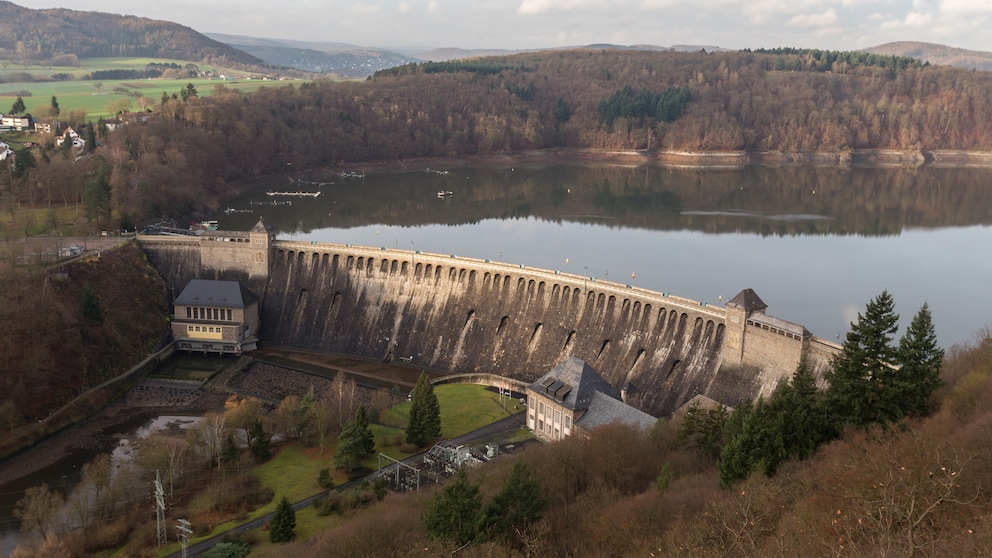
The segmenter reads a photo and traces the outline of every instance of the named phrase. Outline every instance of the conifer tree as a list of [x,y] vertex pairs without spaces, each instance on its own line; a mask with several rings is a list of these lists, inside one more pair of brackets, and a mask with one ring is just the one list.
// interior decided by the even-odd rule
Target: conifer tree
[[430,440],[440,435],[440,412],[438,399],[425,373],[422,373],[412,394],[409,422],[406,433],[407,441],[420,447],[426,446]]
[[860,314],[848,333],[841,352],[833,359],[832,368],[826,375],[830,385],[827,394],[828,406],[835,414],[838,430],[846,426],[864,426],[871,423],[898,420],[902,414],[898,399],[897,362],[897,352],[892,343],[897,328],[898,316],[894,313],[894,301],[886,290],[868,303],[864,314]]
[[283,495],[272,517],[270,524],[269,533],[271,542],[276,543],[289,541],[294,537],[295,533],[296,522],[295,511],[292,507],[287,497]]
[[252,424],[249,430],[248,440],[250,441],[250,450],[253,456],[260,461],[264,461],[270,458],[270,442],[266,435],[261,419],[256,419]]
[[899,372],[900,397],[905,414],[912,416],[923,416],[929,413],[929,400],[934,390],[942,384],[940,373],[945,351],[938,346],[935,331],[928,305],[924,304],[914,317],[900,341],[898,350],[900,363],[902,367]]
[[358,468],[362,459],[374,453],[375,449],[375,442],[364,405],[360,405],[358,414],[355,419],[346,423],[339,436],[339,441],[334,458],[335,468],[351,471]]
[[478,486],[469,482],[466,471],[463,467],[458,470],[455,480],[445,487],[432,498],[422,519],[429,537],[433,540],[451,541],[460,544],[466,544],[474,540],[478,534],[481,521],[482,497]]
[[519,533],[540,519],[547,502],[542,493],[540,484],[532,478],[529,470],[523,460],[518,459],[514,464],[511,474],[500,492],[493,497],[486,509],[484,516],[484,529],[489,540],[503,543],[513,541],[514,546],[519,546]]

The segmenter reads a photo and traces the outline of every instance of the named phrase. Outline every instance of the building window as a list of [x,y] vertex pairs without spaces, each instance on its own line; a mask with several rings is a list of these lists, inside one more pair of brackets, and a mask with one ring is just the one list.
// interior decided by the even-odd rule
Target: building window
[[192,317],[192,310],[191,308],[187,306],[185,309],[187,319],[191,319]]
[[544,413],[544,404],[543,402],[539,402],[538,405],[538,411],[539,415],[543,415]]
[[227,309],[227,321],[233,321],[232,316],[232,311],[231,309]]
[[561,411],[557,409],[555,409],[554,414],[554,422],[556,425],[560,425],[561,421]]
[[194,308],[192,309],[193,313],[193,319],[199,319],[199,310],[198,308]]
[[544,423],[543,419],[538,418],[538,431],[543,431],[544,429]]
[[571,416],[567,414],[564,416],[564,420],[565,426],[564,426],[566,433],[570,430],[571,424]]

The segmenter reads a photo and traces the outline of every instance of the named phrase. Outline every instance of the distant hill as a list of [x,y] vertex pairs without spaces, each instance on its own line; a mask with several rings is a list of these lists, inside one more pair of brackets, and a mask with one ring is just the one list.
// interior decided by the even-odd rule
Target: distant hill
[[22,7],[7,1],[0,0],[0,57],[16,61],[44,62],[73,55],[79,58],[131,56],[140,57],[172,58],[181,60],[210,62],[219,65],[235,65],[250,66],[263,64],[262,60],[242,51],[209,38],[187,27],[170,22],[98,12],[86,12],[59,8],[35,10]]
[[269,64],[290,67],[305,71],[319,73],[332,73],[347,77],[363,77],[371,75],[376,71],[418,61],[416,59],[386,50],[341,43],[328,42],[324,43],[262,38],[212,33],[206,33],[206,36],[256,57]]
[[933,43],[910,41],[902,41],[883,44],[862,50],[877,54],[907,56],[917,58],[935,65],[940,65],[987,71],[992,71],[992,52],[968,50]]

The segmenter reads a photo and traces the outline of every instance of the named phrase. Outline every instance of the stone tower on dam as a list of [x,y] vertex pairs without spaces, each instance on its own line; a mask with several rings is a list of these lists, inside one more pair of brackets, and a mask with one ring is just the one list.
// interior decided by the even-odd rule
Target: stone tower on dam
[[729,405],[770,393],[781,380],[790,377],[803,354],[821,372],[838,347],[813,337],[804,327],[765,314],[766,305],[748,288],[721,308],[662,293],[558,272],[483,260],[378,248],[277,240],[261,221],[248,233],[217,231],[198,237],[141,236],[139,242],[176,293],[192,278],[241,280],[262,299],[260,342],[383,360],[401,359],[417,366],[450,373],[486,372],[531,382],[571,355],[583,359],[626,395],[628,402],[656,416],[667,416],[699,394]]

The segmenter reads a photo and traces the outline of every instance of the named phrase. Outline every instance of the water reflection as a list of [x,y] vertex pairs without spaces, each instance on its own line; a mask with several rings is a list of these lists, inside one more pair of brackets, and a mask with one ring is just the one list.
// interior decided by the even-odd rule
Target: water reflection
[[[322,189],[322,196],[287,206],[251,206],[265,198],[265,185],[228,203],[233,208],[254,208],[253,212],[217,216],[224,228],[249,229],[262,215],[286,238],[408,249],[505,261],[605,278],[609,270],[613,280],[717,304],[750,286],[770,305],[769,312],[804,325],[821,338],[841,338],[868,300],[888,288],[905,323],[924,302],[929,302],[943,346],[967,340],[987,322],[989,307],[984,290],[992,268],[983,255],[992,237],[992,169],[751,167],[740,170],[720,170],[572,165],[534,168],[461,168],[444,175],[422,172],[368,174],[364,180],[338,180]],[[438,200],[437,191],[453,192]]]

